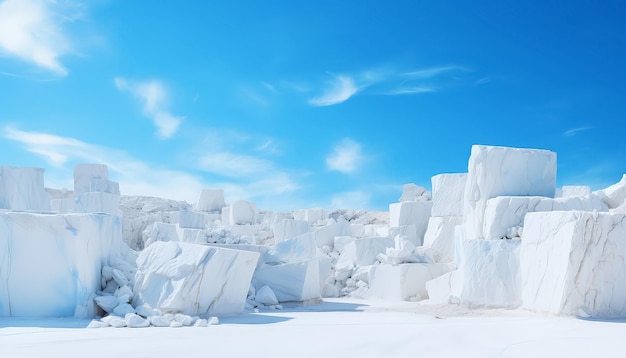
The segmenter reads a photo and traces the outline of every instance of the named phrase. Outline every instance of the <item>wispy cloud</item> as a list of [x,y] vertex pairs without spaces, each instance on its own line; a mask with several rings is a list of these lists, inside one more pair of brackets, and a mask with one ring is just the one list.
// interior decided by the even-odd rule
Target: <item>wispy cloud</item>
[[176,133],[183,118],[172,115],[167,109],[169,104],[169,95],[167,89],[164,84],[157,80],[139,81],[130,81],[122,77],[118,77],[114,79],[116,87],[121,91],[131,92],[142,104],[144,114],[152,119],[157,129],[157,135],[161,138],[167,139],[171,137]]
[[360,144],[348,138],[345,138],[334,147],[332,152],[326,157],[326,162],[328,169],[345,173],[351,173],[357,171],[363,159],[362,149]]
[[199,160],[199,164],[203,170],[209,172],[228,177],[243,177],[263,173],[273,168],[271,162],[266,160],[254,157],[249,155],[237,154],[230,152],[217,152],[204,155]]
[[72,45],[63,27],[64,22],[73,20],[68,14],[61,14],[60,4],[56,1],[36,0],[6,0],[0,4],[0,50],[6,54],[28,62],[62,76],[66,75],[69,71],[60,63],[59,58],[72,51]]
[[408,71],[400,71],[389,68],[372,69],[350,75],[344,74],[335,76],[324,91],[322,95],[309,99],[308,103],[315,106],[328,106],[342,103],[354,96],[359,94],[368,95],[411,95],[435,92],[463,79],[454,74],[470,71],[462,66],[441,66]]
[[74,164],[88,162],[108,165],[113,180],[119,181],[122,194],[154,196],[195,202],[202,188],[221,188],[225,190],[227,200],[244,199],[252,200],[257,199],[270,204],[273,196],[286,194],[297,190],[298,186],[287,172],[276,170],[271,170],[242,181],[208,181],[204,177],[179,170],[173,170],[144,162],[133,157],[125,151],[84,142],[74,138],[59,136],[47,133],[23,131],[13,127],[5,127],[2,133],[2,137],[22,144],[25,150],[39,156],[55,168],[50,172],[46,171],[46,185],[71,187],[72,168]]
[[422,78],[422,79],[435,77],[445,73],[456,71],[466,71],[465,67],[457,66],[442,66],[438,67],[434,67],[417,70],[413,71],[405,72],[399,75],[404,77],[415,78]]
[[579,127],[570,129],[564,132],[563,135],[568,136],[573,136],[581,132],[590,130],[594,128],[593,126],[582,126],[584,127]]
[[309,104],[316,106],[328,106],[338,104],[344,102],[357,93],[358,89],[353,79],[347,76],[342,75],[337,77],[330,83],[330,87],[326,89],[322,95],[309,100]]

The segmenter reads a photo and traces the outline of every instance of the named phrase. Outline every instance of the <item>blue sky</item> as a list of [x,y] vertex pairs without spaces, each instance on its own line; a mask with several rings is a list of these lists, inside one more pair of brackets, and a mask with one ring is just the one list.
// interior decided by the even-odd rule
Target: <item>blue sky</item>
[[430,188],[430,176],[446,172],[465,172],[472,143],[548,149],[558,153],[557,185],[587,184],[596,190],[618,181],[626,170],[626,69],[626,5],[615,0],[595,4],[579,1],[404,1],[386,2],[364,1],[193,1],[176,3],[138,0],[55,1],[7,0],[0,2],[0,151],[3,165],[45,167],[46,186],[72,188],[72,168],[76,163],[95,162],[109,164],[111,179],[118,181],[123,194],[152,195],[195,202],[201,188],[225,188],[227,200],[244,199],[256,201],[261,208],[283,210],[311,207],[385,209],[401,195],[401,184],[412,182]]

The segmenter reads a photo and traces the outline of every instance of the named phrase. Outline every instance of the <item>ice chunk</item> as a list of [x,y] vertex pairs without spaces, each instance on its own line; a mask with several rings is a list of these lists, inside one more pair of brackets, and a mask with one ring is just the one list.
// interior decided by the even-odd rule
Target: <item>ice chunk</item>
[[0,209],[6,209],[20,211],[45,211],[50,210],[49,197],[44,188],[44,169],[40,168],[22,167],[0,166]]
[[215,314],[231,314],[240,313],[243,309],[253,273],[259,256],[256,252],[236,250],[171,241],[169,242],[156,242],[144,250],[137,260],[138,267],[135,282],[135,305],[147,304],[164,312],[182,313],[192,315]]
[[521,284],[519,264],[519,248],[522,240],[518,239],[510,240],[464,240],[461,244],[463,259],[460,267],[463,277],[461,303],[471,306],[480,307],[494,307],[515,308],[521,304]]
[[125,319],[127,327],[132,328],[143,328],[148,327],[150,326],[150,322],[146,319],[134,313],[129,313],[125,315]]
[[111,256],[119,255],[122,242],[120,217],[98,214],[40,214],[17,212],[0,212],[0,316],[76,316],[93,317],[96,308],[93,302],[94,294],[101,289],[101,269],[103,264],[108,264]]
[[428,294],[425,283],[448,272],[453,269],[454,265],[445,264],[406,263],[407,264],[392,265],[390,264],[374,265],[369,272],[369,287],[370,297],[396,301],[412,299],[417,300],[428,298]]
[[433,193],[433,199],[432,216],[463,216],[463,204],[465,187],[467,179],[467,173],[453,173],[451,174],[440,174],[432,177],[431,181]]
[[424,188],[413,183],[403,184],[403,191],[401,196],[398,201],[400,202],[411,201],[429,201],[431,198],[431,193]]
[[224,190],[219,190],[203,189],[196,204],[195,209],[196,211],[207,212],[221,212],[222,208],[226,206],[224,199]]
[[98,296],[94,298],[94,300],[99,307],[103,309],[106,313],[111,313],[119,303],[117,297],[113,296]]
[[482,230],[484,223],[484,214],[487,200],[500,196],[543,196],[553,198],[555,194],[556,184],[556,153],[546,150],[513,148],[473,145],[468,165],[468,173],[464,196],[464,211],[463,238],[468,239],[484,239]]
[[455,254],[455,228],[462,223],[462,219],[460,217],[448,216],[446,217],[431,217],[429,220],[428,228],[424,236],[424,246],[430,249],[431,254],[436,262],[446,262],[444,263],[454,262]]
[[77,196],[83,193],[90,192],[92,185],[92,179],[101,179],[108,180],[108,169],[106,165],[100,164],[77,164],[74,169],[74,195]]
[[304,234],[310,231],[310,225],[308,221],[298,220],[282,219],[274,224],[272,228],[275,242],[279,242],[288,239],[292,238],[299,235]]
[[573,211],[568,212],[530,213],[526,216],[520,256],[523,307],[530,310],[548,312],[555,314],[577,315],[581,309],[590,316],[607,318],[626,317],[626,264],[624,258],[626,254],[626,216],[622,214],[596,213]]
[[299,302],[320,298],[319,261],[316,259],[276,265],[264,265],[255,272],[253,279],[253,283],[256,287],[269,286],[273,291],[280,302],[288,302],[292,301]]

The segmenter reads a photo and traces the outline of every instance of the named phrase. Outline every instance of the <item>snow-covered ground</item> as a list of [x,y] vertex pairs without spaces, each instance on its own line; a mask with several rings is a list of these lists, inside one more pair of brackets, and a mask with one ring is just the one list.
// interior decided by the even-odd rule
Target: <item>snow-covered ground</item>
[[540,315],[521,310],[466,310],[454,305],[430,305],[426,303],[391,302],[342,298],[325,300],[322,304],[303,306],[288,306],[281,310],[248,312],[232,317],[222,317],[219,325],[204,327],[121,329],[111,328],[87,329],[88,320],[64,319],[0,318],[0,344],[2,357],[170,357],[189,356],[236,357],[516,357],[623,357],[626,351],[626,320],[602,321]]

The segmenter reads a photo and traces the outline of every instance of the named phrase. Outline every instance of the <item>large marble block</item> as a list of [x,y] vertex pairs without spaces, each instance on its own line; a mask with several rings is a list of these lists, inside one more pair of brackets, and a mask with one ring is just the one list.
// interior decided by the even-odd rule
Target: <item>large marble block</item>
[[224,198],[224,190],[219,190],[203,189],[195,206],[195,211],[208,212],[221,212],[222,208],[226,206]]
[[563,186],[561,192],[561,197],[565,198],[574,197],[587,197],[591,196],[591,190],[589,186]]
[[74,195],[77,196],[83,193],[90,192],[92,187],[92,181],[95,179],[101,179],[108,180],[108,166],[101,164],[79,164],[75,166],[73,175],[74,181]]
[[425,286],[428,294],[429,303],[440,304],[459,303],[463,287],[463,273],[459,270],[454,270],[426,282]]
[[252,276],[260,253],[249,251],[235,250],[187,243],[171,242],[157,242],[144,249],[137,260],[138,269],[135,278],[135,295],[133,301],[135,305],[147,304],[166,313],[181,313],[191,315],[217,315],[236,314],[243,311]]
[[431,217],[424,238],[423,246],[429,248],[434,260],[437,262],[441,262],[450,263],[455,261],[455,228],[462,223],[462,219],[460,217],[450,216],[445,217]]
[[409,201],[427,201],[431,200],[431,193],[426,189],[413,183],[404,184],[402,194],[398,201],[400,202]]
[[411,225],[415,225],[417,236],[417,242],[423,242],[424,235],[427,229],[429,219],[431,215],[432,201],[408,201],[406,202],[394,203],[389,205],[390,221],[389,225],[391,228]]
[[608,187],[604,189],[593,192],[597,195],[612,209],[616,208],[624,203],[626,199],[626,174],[624,174],[622,178],[619,182]]
[[101,269],[104,264],[109,264],[111,259],[120,255],[122,240],[121,222],[119,217],[102,214],[41,214],[14,212],[0,212],[0,316],[75,316],[83,318],[93,317],[96,313],[93,301],[96,292],[101,289]]
[[520,257],[523,307],[530,310],[548,312],[555,314],[578,315],[608,318],[626,317],[626,216],[622,214],[598,213],[572,211],[564,212],[529,213],[525,220]]
[[[147,247],[152,244],[156,242],[181,241],[177,226],[175,224],[171,224],[162,222],[154,222],[150,228],[143,233],[144,237],[144,247]],[[188,239],[182,241],[192,241]]]
[[270,287],[275,294],[279,302],[301,302],[320,298],[320,277],[319,262],[317,259],[294,262],[272,265],[264,265],[257,269],[253,278],[253,285],[258,288],[266,285]]
[[279,242],[295,237],[299,235],[304,234],[310,231],[310,225],[308,221],[300,220],[283,219],[274,223],[272,227],[275,242]]
[[120,215],[119,203],[120,201],[120,195],[103,192],[83,192],[75,199],[73,212],[80,213],[105,213],[113,215]]
[[463,276],[462,290],[460,299],[463,304],[474,307],[494,307],[515,308],[521,304],[521,284],[519,250],[522,240],[518,239],[510,240],[464,240],[461,246],[463,258],[460,269]]
[[465,187],[467,179],[467,173],[452,173],[450,174],[440,174],[432,177],[431,180],[433,195],[433,199],[432,216],[463,216],[463,204]]
[[20,211],[45,211],[50,210],[49,197],[44,188],[44,169],[40,168],[22,167],[0,166],[0,209],[4,209]]
[[394,239],[387,237],[353,238],[344,237],[339,239],[343,242],[340,245],[337,241],[336,247],[340,253],[340,255],[337,266],[350,266],[359,267],[374,264],[378,255],[385,253],[387,248],[395,248],[395,243]]
[[525,215],[530,212],[565,211],[573,210],[592,211],[608,211],[606,204],[596,196],[574,196],[558,198],[551,198],[531,196],[522,197],[520,196],[501,196],[487,200],[484,216],[484,223],[482,235],[485,239],[498,239],[507,237],[511,238],[515,236],[515,227],[522,227]]
[[500,196],[542,196],[554,198],[556,188],[556,153],[546,150],[513,148],[475,145],[472,148],[468,166],[468,173],[464,196],[464,209],[463,213],[464,221],[463,238],[468,239],[483,239],[482,230],[484,222],[484,214],[487,200]]
[[336,222],[327,224],[327,225],[319,227],[314,227],[312,232],[307,233],[302,235],[310,235],[314,238],[319,248],[325,246],[334,247],[335,237],[344,236],[348,236],[351,234],[351,230],[349,222],[343,220]]
[[222,224],[227,226],[234,225],[239,225],[256,224],[257,222],[258,211],[255,203],[242,200],[238,200],[229,206],[222,207]]
[[323,221],[328,219],[330,213],[326,209],[318,208],[309,208],[311,209],[306,209],[294,210],[293,215],[295,220],[303,220],[308,222],[312,224]]
[[369,293],[371,298],[378,298],[388,300],[400,301],[405,300],[419,300],[428,298],[428,294],[425,283],[452,270],[455,266],[447,264],[406,263],[395,265],[388,264],[374,265],[370,271],[368,276],[369,284]]

